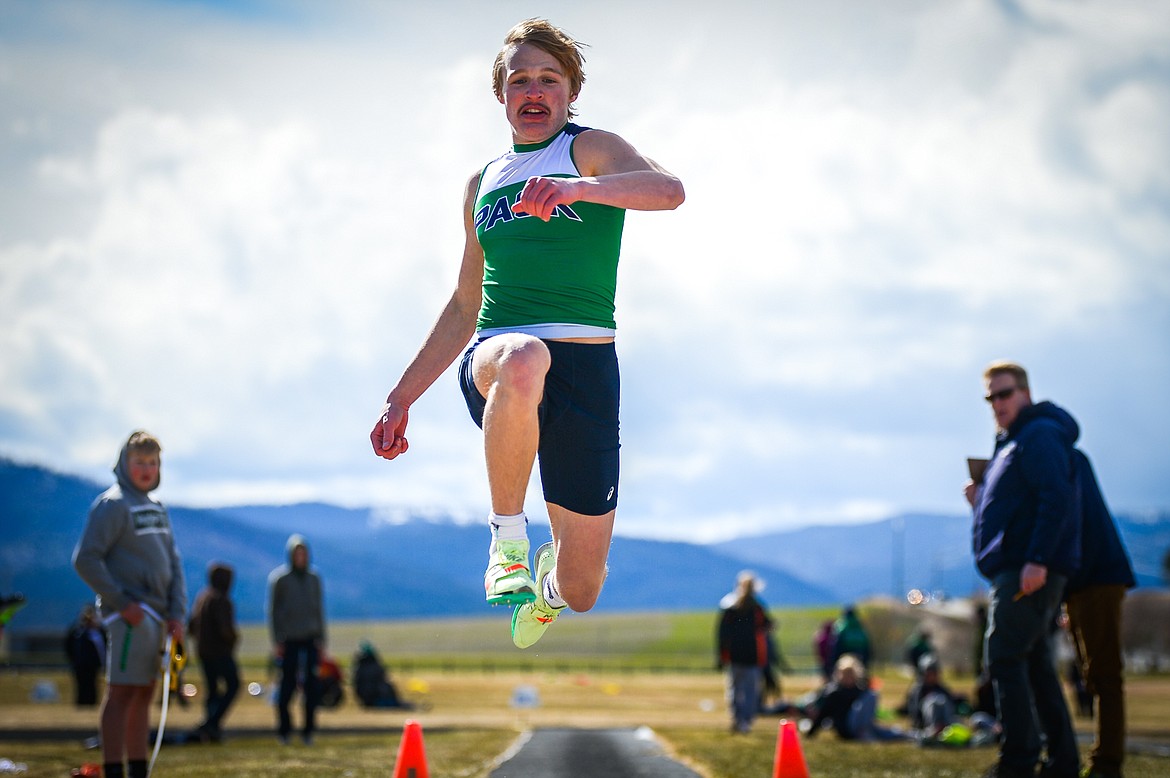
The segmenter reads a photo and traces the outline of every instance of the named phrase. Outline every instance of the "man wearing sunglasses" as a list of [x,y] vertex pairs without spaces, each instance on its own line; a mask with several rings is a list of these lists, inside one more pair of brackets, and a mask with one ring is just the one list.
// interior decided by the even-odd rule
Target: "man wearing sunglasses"
[[[1070,414],[1049,401],[1033,403],[1025,369],[1015,363],[997,361],[984,372],[987,403],[991,405],[997,428],[994,452],[980,483],[968,482],[964,492],[974,511],[973,548],[979,572],[990,581],[989,627],[985,637],[985,651],[1003,732],[998,762],[987,771],[988,778],[1035,775],[1037,763],[1044,778],[1077,778],[1080,762],[1074,734],[1048,641],[1069,575],[1075,572],[1080,560],[1079,500],[1075,486],[1073,452],[1080,428]],[[1047,753],[1041,761],[1042,733]]]

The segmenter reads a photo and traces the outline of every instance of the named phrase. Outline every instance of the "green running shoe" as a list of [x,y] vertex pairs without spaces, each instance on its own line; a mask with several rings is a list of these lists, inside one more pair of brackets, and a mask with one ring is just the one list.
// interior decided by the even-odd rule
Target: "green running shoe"
[[552,542],[544,544],[537,549],[535,557],[535,575],[536,596],[533,601],[519,606],[513,612],[511,627],[513,643],[519,648],[526,648],[536,643],[564,608],[556,608],[549,605],[543,595],[543,580],[551,572],[555,565],[555,550]]
[[494,539],[489,550],[489,565],[484,577],[484,582],[487,602],[492,605],[520,605],[531,602],[535,599],[535,586],[530,574],[528,559],[529,543],[528,539],[518,540],[506,540]]

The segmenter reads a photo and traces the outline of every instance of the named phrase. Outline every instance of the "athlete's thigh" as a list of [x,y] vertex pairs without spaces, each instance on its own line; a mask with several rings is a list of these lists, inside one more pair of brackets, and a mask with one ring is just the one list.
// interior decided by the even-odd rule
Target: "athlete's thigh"
[[588,516],[603,516],[617,508],[620,467],[620,441],[619,428],[620,378],[613,344],[552,343],[548,344],[554,360],[546,380],[539,450],[539,467],[545,500],[567,510]]
[[547,347],[544,342],[534,336],[518,333],[506,333],[488,338],[476,346],[472,357],[471,372],[476,388],[486,398],[492,386],[497,380],[503,366],[508,363],[515,364],[519,362],[546,374],[551,360]]
[[595,575],[603,575],[612,538],[615,510],[603,515],[593,516],[576,513],[554,503],[546,503],[556,551],[558,576],[587,577]]

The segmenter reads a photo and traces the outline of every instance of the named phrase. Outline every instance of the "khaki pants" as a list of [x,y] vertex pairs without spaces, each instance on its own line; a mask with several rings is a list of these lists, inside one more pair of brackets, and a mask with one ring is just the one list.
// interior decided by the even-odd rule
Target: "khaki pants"
[[1121,606],[1126,590],[1122,584],[1090,586],[1068,596],[1066,603],[1071,634],[1087,688],[1097,699],[1096,721],[1097,725],[1096,740],[1090,755],[1090,768],[1115,773],[1121,770],[1125,749],[1125,713],[1121,640]]

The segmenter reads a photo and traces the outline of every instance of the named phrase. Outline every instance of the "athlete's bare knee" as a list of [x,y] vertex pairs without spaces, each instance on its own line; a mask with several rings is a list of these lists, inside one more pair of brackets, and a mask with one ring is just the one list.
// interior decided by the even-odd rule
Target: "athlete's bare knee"
[[573,597],[573,598],[566,597],[565,600],[568,606],[573,612],[581,613],[589,612],[596,603],[598,597],[595,593],[592,597],[582,598]]
[[539,399],[543,392],[544,381],[551,364],[550,356],[544,344],[539,341],[528,341],[508,349],[503,352],[497,365],[494,390],[504,392],[510,397]]
[[559,593],[571,610],[575,612],[587,612],[595,605],[599,597],[602,586],[603,579],[598,579],[577,577],[563,580],[558,576],[557,583]]

